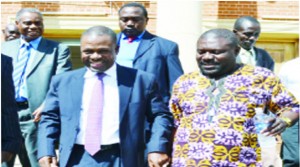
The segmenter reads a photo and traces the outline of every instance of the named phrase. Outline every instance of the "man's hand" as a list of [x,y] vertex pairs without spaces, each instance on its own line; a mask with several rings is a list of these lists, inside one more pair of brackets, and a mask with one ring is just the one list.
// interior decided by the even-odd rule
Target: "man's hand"
[[274,136],[278,135],[284,131],[288,126],[288,124],[280,118],[276,117],[278,118],[273,118],[269,120],[269,123],[272,125],[267,128],[263,130],[262,131],[261,133],[265,134],[267,136]]
[[57,158],[55,157],[54,157],[47,156],[43,157],[39,159],[39,163],[41,167],[58,167]]
[[44,105],[43,104],[40,106],[32,113],[34,117],[34,122],[36,122],[40,121],[42,109],[43,109]]
[[149,167],[167,167],[169,165],[170,159],[168,155],[164,153],[154,152],[152,152],[148,154],[148,163]]
[[1,163],[4,162],[9,162],[7,161],[11,160],[12,156],[13,158],[13,153],[5,151],[2,151],[1,154]]

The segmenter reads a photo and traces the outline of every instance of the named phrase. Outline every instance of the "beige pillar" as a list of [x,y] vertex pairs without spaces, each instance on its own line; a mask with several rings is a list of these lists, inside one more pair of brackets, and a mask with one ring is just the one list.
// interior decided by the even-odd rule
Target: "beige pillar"
[[157,1],[157,35],[158,35],[176,42],[179,46],[179,56],[185,73],[193,71],[198,70],[197,64],[195,60],[196,50],[196,44],[197,40],[201,33],[201,24],[202,16],[201,12],[202,6],[202,1]]

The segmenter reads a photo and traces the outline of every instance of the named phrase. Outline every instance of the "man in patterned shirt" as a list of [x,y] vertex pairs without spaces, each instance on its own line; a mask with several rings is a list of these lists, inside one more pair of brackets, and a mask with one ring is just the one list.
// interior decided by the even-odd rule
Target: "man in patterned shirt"
[[261,112],[267,109],[278,116],[269,120],[270,125],[260,132],[268,136],[274,136],[281,133],[288,127],[294,124],[299,119],[299,104],[293,95],[289,93],[276,76],[270,70],[259,67],[253,67],[248,65],[236,64],[236,58],[240,49],[238,45],[238,41],[234,33],[226,29],[212,29],[201,35],[197,43],[197,51],[196,58],[200,71],[198,71],[183,75],[176,81],[173,87],[173,92],[170,102],[170,108],[175,118],[176,130],[174,138],[172,166],[182,167],[187,166],[262,166],[261,159],[261,148],[257,138],[253,119],[257,112]]

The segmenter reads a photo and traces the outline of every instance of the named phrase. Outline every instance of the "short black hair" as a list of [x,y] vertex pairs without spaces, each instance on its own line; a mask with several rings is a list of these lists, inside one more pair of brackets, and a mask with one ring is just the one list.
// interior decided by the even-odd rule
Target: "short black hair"
[[128,7],[137,7],[141,9],[142,9],[143,13],[146,19],[147,17],[148,19],[148,13],[146,9],[142,4],[134,2],[129,3],[125,4],[119,9],[118,13],[120,16],[120,12],[121,12],[123,8]]
[[232,46],[238,46],[239,43],[237,38],[235,34],[231,31],[227,29],[219,28],[215,29],[211,29],[205,32],[199,37],[198,41],[198,43],[200,39],[203,39],[211,35],[212,35],[218,38],[223,38],[227,40],[230,44]]
[[260,26],[260,25],[259,21],[255,18],[250,16],[243,16],[239,18],[235,21],[233,29],[234,28],[235,30],[239,30],[241,29],[241,25],[246,21],[247,21],[251,22]]
[[81,40],[84,36],[91,35],[96,34],[94,35],[100,36],[107,35],[111,37],[112,41],[116,43],[116,33],[111,29],[105,26],[94,26],[90,28],[86,30],[86,31],[82,33],[81,38]]

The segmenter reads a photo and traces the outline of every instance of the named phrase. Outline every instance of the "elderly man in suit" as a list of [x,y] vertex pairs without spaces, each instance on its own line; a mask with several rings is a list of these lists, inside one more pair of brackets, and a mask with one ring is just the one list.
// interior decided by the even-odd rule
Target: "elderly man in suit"
[[66,166],[137,167],[144,166],[144,149],[145,145],[144,136],[144,122],[147,121],[152,126],[151,132],[152,136],[148,145],[148,159],[151,166],[160,166],[167,165],[169,161],[167,153],[170,144],[169,139],[170,139],[173,119],[162,99],[159,93],[155,77],[151,74],[134,69],[121,66],[115,63],[116,51],[116,34],[109,28],[102,26],[98,26],[88,29],[81,37],[81,58],[86,67],[59,75],[54,76],[46,100],[39,127],[38,140],[39,158],[40,166],[45,167],[57,162],[55,151],[55,142],[59,141],[60,145],[59,160],[59,166]]
[[[49,40],[42,37],[44,27],[42,14],[36,9],[30,8],[22,8],[16,15],[16,24],[21,34],[21,38],[2,43],[2,53],[13,58],[13,64],[14,68],[13,77],[15,89],[15,97],[19,110],[18,112],[20,125],[25,147],[24,146],[20,153],[20,160],[23,166],[33,166],[31,167],[39,166],[37,158],[37,126],[36,122],[39,121],[41,109],[42,109],[44,100],[49,87],[50,81],[53,76],[71,69],[70,56],[70,52],[68,48],[54,41]],[[9,166],[13,166],[12,162]]]
[[237,19],[234,24],[233,31],[236,35],[239,40],[239,44],[241,48],[240,52],[237,58],[237,62],[250,65],[263,67],[273,71],[274,69],[274,61],[270,55],[264,50],[256,47],[254,46],[260,34],[261,29],[260,27],[260,23],[254,18],[250,16],[244,16]]
[[17,107],[14,96],[15,96],[14,89],[14,87],[12,77],[13,66],[12,65],[12,59],[9,57],[2,54],[1,55],[1,158],[2,162],[6,162],[10,160],[13,156],[15,154],[18,152],[21,144],[21,134],[18,120],[17,111]]

